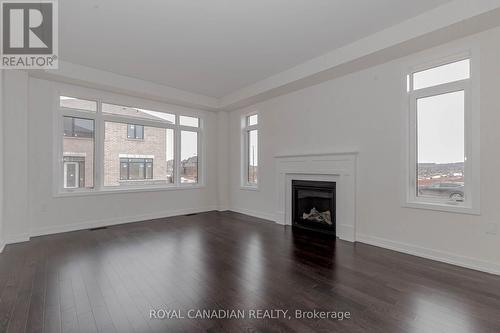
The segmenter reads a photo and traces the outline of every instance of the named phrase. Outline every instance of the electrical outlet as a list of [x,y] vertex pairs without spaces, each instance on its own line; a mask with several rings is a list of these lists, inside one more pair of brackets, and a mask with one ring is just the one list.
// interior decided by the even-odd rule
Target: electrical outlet
[[498,225],[495,223],[486,223],[485,230],[486,234],[495,235],[497,234],[498,230]]

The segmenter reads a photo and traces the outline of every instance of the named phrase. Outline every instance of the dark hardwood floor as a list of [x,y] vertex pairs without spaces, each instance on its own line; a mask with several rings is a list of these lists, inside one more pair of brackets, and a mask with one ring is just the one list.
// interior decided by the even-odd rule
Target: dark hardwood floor
[[[235,213],[210,212],[196,215],[176,217],[110,227],[102,230],[81,231],[34,238],[30,242],[8,245],[0,256],[0,332],[270,332],[500,332],[500,277],[361,244],[329,239],[317,239],[310,234],[298,233],[278,225]],[[291,317],[275,319],[150,319],[150,309],[175,309],[186,317],[189,309],[241,309],[247,316],[252,309],[275,310],[286,309]],[[297,310],[350,311],[350,319],[294,319]]]

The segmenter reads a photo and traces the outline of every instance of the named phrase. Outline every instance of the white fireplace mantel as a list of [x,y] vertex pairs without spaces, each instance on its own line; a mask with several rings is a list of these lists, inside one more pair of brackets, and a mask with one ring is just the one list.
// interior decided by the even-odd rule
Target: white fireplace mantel
[[292,196],[291,185],[293,180],[330,181],[336,182],[336,220],[337,236],[341,239],[352,242],[356,241],[356,174],[357,152],[342,152],[340,153],[334,153],[283,155],[275,156],[277,205],[276,222],[285,225],[291,225],[292,207]]

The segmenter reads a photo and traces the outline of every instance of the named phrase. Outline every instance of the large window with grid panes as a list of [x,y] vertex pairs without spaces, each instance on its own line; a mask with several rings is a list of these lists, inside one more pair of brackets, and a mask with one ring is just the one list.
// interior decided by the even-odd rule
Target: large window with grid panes
[[99,100],[86,99],[73,96],[60,95],[59,99],[58,136],[58,149],[59,153],[57,166],[59,177],[58,187],[61,192],[71,192],[183,186],[196,185],[200,183],[200,161],[202,130],[202,121],[199,117],[144,108],[139,106],[121,105]]

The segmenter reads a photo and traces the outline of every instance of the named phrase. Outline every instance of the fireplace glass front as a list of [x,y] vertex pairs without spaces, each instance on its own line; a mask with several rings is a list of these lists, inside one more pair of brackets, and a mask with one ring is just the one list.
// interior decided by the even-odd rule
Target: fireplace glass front
[[294,227],[322,232],[334,235],[336,234],[336,182],[292,180],[292,223]]

